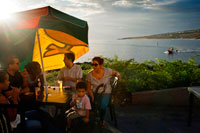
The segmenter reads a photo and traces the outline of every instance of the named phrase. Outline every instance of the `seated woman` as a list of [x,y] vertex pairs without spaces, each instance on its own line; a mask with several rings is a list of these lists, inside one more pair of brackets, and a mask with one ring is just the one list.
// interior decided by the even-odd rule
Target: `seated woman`
[[39,63],[37,62],[29,62],[25,67],[24,69],[24,73],[28,73],[28,78],[27,76],[28,81],[28,85],[30,89],[30,92],[33,92],[35,95],[35,89],[36,87],[40,89],[38,99],[42,99],[43,98],[44,84],[44,80],[41,68]]
[[[4,108],[0,108],[1,112],[4,112],[1,114],[7,114],[9,119],[8,119],[10,123],[8,126],[10,126],[14,133],[20,133],[25,131],[23,130],[25,130],[29,133],[38,133],[42,132],[49,133],[61,133],[61,131],[54,126],[53,120],[48,113],[45,112],[41,110],[32,110],[25,112],[25,116],[27,119],[25,120],[25,124],[26,128],[27,129],[23,129],[23,124],[21,127],[20,122],[20,116],[21,115],[17,114],[17,108],[7,108],[7,110],[4,110]],[[5,72],[0,70],[0,104],[11,104],[6,95],[2,94],[1,92],[8,89],[10,83],[8,74]],[[18,103],[18,99],[14,99],[12,103],[17,105]]]
[[[42,76],[40,65],[38,62],[29,62],[24,68],[22,74],[23,78],[27,80],[28,91],[25,92],[20,95],[20,104],[25,105],[33,104],[31,105],[33,105],[36,99],[42,100],[43,99],[44,83],[43,74]],[[25,110],[28,110],[36,108],[32,106],[31,107],[26,106]],[[37,88],[37,92],[39,92],[39,94],[34,92]]]
[[103,98],[102,96],[101,106],[100,115],[101,125],[103,128],[104,124],[104,119],[106,111],[107,105],[108,107],[111,91],[110,78],[111,80],[112,76],[118,76],[116,77],[120,78],[120,74],[118,72],[114,71],[113,70],[109,68],[105,68],[103,67],[104,59],[100,57],[94,57],[91,64],[93,68],[93,70],[88,73],[86,77],[88,88],[88,92],[91,98],[92,102],[94,102],[94,97],[93,93],[97,87],[102,85],[102,87],[98,92],[99,94],[102,93],[103,88],[105,88]]

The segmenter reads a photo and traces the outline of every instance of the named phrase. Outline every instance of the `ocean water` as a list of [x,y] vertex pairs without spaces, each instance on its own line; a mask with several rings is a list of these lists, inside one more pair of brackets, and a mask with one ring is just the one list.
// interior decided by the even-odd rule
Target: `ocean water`
[[[89,52],[84,55],[77,60],[76,62],[84,62],[91,61],[91,59],[95,56],[101,56],[105,57],[114,58],[116,54],[116,57],[117,55],[119,59],[133,59],[138,62],[142,62],[146,60],[154,60],[155,62],[155,58],[164,59],[168,61],[170,61],[180,59],[186,61],[191,57],[200,54],[200,40],[169,40],[167,39],[163,40],[159,40],[142,39],[138,40],[123,40],[103,41],[90,41],[89,44]],[[164,52],[166,51],[172,47],[176,50],[179,52],[169,55],[165,53]],[[195,59],[197,60],[196,61],[200,62],[200,57],[199,57]]]

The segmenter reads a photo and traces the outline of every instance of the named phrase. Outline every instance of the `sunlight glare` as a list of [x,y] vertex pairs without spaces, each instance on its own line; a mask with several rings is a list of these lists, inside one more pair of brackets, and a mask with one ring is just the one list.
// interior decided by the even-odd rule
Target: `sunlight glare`
[[8,0],[4,1],[1,1],[0,8],[0,20],[7,19],[11,17],[10,15],[18,10],[17,4]]

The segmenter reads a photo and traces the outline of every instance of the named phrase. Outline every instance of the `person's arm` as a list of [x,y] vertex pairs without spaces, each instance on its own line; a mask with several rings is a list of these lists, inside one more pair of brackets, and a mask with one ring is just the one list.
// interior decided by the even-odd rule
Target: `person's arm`
[[[16,118],[17,112],[17,108],[7,108],[8,118],[9,116],[10,121],[14,121]],[[0,104],[9,104],[8,99],[4,96],[0,96]],[[17,100],[15,100],[14,99],[13,104],[18,104]]]
[[88,92],[90,97],[91,97],[92,102],[94,102],[94,97],[93,93],[91,89],[91,82],[87,81]]
[[62,68],[58,74],[57,79],[59,80],[63,80],[64,76],[64,70]]
[[81,67],[79,65],[79,70],[77,74],[77,82],[82,81],[83,76],[83,72]]
[[78,78],[74,78],[67,76],[66,76],[62,78],[62,81],[68,81],[77,82]]
[[30,92],[30,88],[29,87],[25,87],[27,88],[24,88],[20,90],[20,94],[27,93],[25,92]]
[[[17,108],[8,108],[7,111],[8,111],[8,115],[10,119],[10,121],[15,121],[17,114]],[[18,101],[17,96],[14,100],[13,98],[13,104],[18,104]]]
[[90,110],[86,109],[86,115],[83,119],[84,122],[87,123],[89,122],[89,111]]
[[20,90],[18,88],[10,86],[11,90],[4,92],[4,93],[7,97],[9,100],[13,102],[15,99],[19,100],[19,98]]
[[91,104],[89,99],[87,95],[86,94],[86,98],[85,96],[86,100],[84,102],[85,105],[84,105],[86,113],[85,117],[83,119],[84,122],[87,123],[89,122],[89,113],[91,112],[89,112],[91,109]]
[[72,107],[76,105],[76,102],[78,98],[77,95],[70,104],[71,108]]
[[12,90],[12,101],[15,105],[16,102],[17,104],[20,99],[19,97],[20,93],[20,90],[18,88],[14,87],[11,86]]

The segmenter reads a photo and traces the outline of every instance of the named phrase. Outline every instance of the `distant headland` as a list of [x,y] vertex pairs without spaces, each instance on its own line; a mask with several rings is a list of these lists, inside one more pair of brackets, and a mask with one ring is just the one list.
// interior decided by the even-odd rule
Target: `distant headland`
[[200,39],[200,29],[195,29],[197,30],[190,30],[175,32],[168,33],[158,34],[151,35],[147,36],[131,37],[119,38],[119,40],[132,39]]

